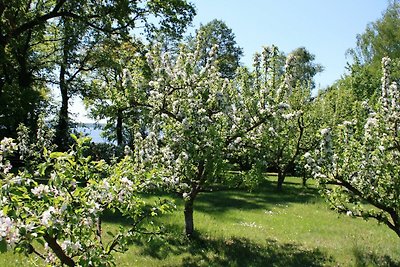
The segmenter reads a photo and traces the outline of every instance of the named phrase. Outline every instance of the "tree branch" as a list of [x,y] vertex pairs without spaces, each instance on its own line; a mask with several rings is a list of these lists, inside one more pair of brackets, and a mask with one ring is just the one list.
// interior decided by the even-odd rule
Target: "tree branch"
[[46,258],[34,248],[32,244],[29,244],[29,252],[32,253],[33,253],[42,259],[42,260],[46,260]]
[[[399,224],[397,223],[398,217],[396,211],[392,208],[386,206],[374,200],[373,198],[364,196],[363,193],[339,176],[335,176],[334,179],[336,180],[331,180],[325,183],[329,184],[341,186],[347,189],[351,192],[358,196],[362,199],[366,201],[377,208],[382,210],[386,212],[391,216],[394,221],[394,223]],[[356,175],[356,173],[353,173],[353,175]]]
[[61,263],[71,267],[74,267],[75,265],[75,264],[74,260],[70,257],[66,255],[60,246],[55,238],[46,233],[44,236],[43,235],[45,241],[47,242],[49,246],[56,255],[59,260],[60,258]]
[[255,129],[266,122],[269,118],[269,116],[265,116],[265,117],[261,119],[253,125],[243,131],[244,132],[239,132],[226,139],[225,144],[227,146],[232,142],[238,137],[248,133]]

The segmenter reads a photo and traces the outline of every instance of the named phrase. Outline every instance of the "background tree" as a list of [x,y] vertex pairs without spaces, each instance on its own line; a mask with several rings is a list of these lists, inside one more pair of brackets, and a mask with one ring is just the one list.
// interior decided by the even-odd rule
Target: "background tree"
[[400,77],[399,67],[400,49],[399,43],[400,35],[399,31],[400,25],[400,2],[397,0],[391,0],[386,10],[383,14],[381,18],[374,22],[371,22],[363,33],[357,36],[357,41],[356,48],[349,50],[349,54],[352,56],[354,63],[349,66],[350,74],[344,78],[354,91],[359,100],[369,99],[373,98],[376,103],[380,94],[380,85],[381,69],[380,67],[381,59],[386,56],[392,58],[392,63],[393,67],[392,76],[395,81],[399,81]]
[[[122,42],[112,41],[108,44],[103,44],[107,47],[100,47],[96,52],[98,56],[95,63],[98,67],[91,77],[91,89],[86,92],[85,99],[85,103],[90,109],[91,115],[96,119],[107,119],[104,129],[106,137],[111,141],[116,141],[117,145],[132,145],[134,140],[134,134],[139,131],[144,132],[146,119],[149,117],[145,115],[146,109],[142,107],[146,103],[148,96],[148,85],[150,78],[150,71],[147,65],[145,55],[146,50],[140,40]],[[111,47],[118,47],[121,49],[114,49]]]
[[[194,15],[194,7],[184,0],[170,2],[162,1],[123,1],[117,0],[101,4],[92,5],[91,1],[81,0],[68,1],[62,0],[57,2],[49,1],[12,1],[0,3],[1,24],[0,31],[0,53],[1,59],[0,96],[4,102],[11,103],[13,108],[2,110],[2,116],[4,132],[15,135],[15,130],[17,125],[27,119],[34,118],[38,108],[45,95],[46,78],[59,71],[59,82],[62,98],[62,106],[59,123],[58,140],[65,140],[68,111],[68,99],[73,95],[73,91],[68,91],[68,86],[72,89],[66,80],[76,78],[75,71],[84,68],[88,53],[87,46],[82,45],[109,38],[129,36],[137,27],[144,27],[146,32],[155,32],[161,30],[177,35],[181,34]],[[62,51],[57,48],[61,43]],[[49,60],[48,56],[56,57]],[[11,117],[16,119],[7,121]]]
[[39,4],[38,9],[34,11],[30,10],[30,1],[0,1],[0,8],[0,100],[2,104],[0,108],[0,136],[16,136],[16,130],[19,124],[22,122],[30,127],[34,127],[37,119],[38,113],[43,107],[48,90],[45,86],[44,76],[42,72],[50,67],[46,63],[47,58],[52,56],[51,52],[47,51],[43,47],[49,39],[45,36],[45,28],[40,21],[32,20],[32,17],[38,16],[40,7],[44,13],[49,9]]
[[314,79],[315,75],[323,71],[324,69],[322,65],[315,63],[315,55],[311,54],[305,47],[299,47],[291,52],[288,56],[295,58],[291,63],[290,69],[290,73],[291,77],[290,84],[291,87],[300,86],[304,88],[308,87],[312,90],[315,89],[315,83]]
[[55,140],[55,144],[62,150],[66,151],[71,141],[70,136],[70,127],[69,104],[71,97],[83,91],[84,83],[82,76],[82,71],[89,71],[87,63],[91,56],[91,47],[93,46],[93,42],[87,41],[83,41],[88,28],[84,23],[75,22],[70,18],[60,18],[60,19],[55,26],[57,28],[58,34],[56,33],[60,40],[59,44],[60,50],[56,53],[57,57],[55,60],[55,68],[59,71],[58,76],[57,83],[61,99],[61,106],[59,107],[56,127]]
[[[243,49],[237,45],[234,34],[230,28],[224,22],[220,20],[215,19],[210,22],[204,25],[200,25],[199,29],[196,30],[196,36],[200,31],[204,36],[202,42],[204,43],[199,44],[196,42],[195,37],[191,37],[192,46],[200,45],[203,50],[202,55],[203,53],[204,57],[200,59],[203,63],[208,59],[204,56],[210,52],[213,46],[218,45],[217,60],[217,67],[223,78],[233,78],[235,74],[236,69],[240,66],[240,60],[243,55]],[[193,46],[193,50],[197,49]]]

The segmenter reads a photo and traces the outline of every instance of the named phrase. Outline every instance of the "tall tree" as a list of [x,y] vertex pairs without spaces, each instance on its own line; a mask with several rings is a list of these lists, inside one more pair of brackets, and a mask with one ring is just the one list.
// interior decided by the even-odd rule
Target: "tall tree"
[[69,131],[70,124],[69,113],[69,102],[71,97],[81,91],[84,83],[81,75],[83,71],[89,71],[88,67],[86,67],[87,63],[90,58],[92,43],[87,41],[80,41],[85,37],[85,33],[88,29],[87,26],[81,23],[74,23],[71,18],[61,18],[56,26],[57,26],[60,38],[59,46],[61,50],[57,53],[58,57],[56,59],[55,63],[59,71],[58,76],[58,85],[61,98],[61,105],[58,112],[58,119],[56,127],[55,144],[62,150],[66,151],[70,142]]
[[[84,60],[87,54],[82,45],[105,39],[129,36],[136,29],[142,27],[149,33],[161,30],[177,35],[181,34],[194,15],[194,7],[185,0],[171,1],[144,0],[140,1],[128,1],[118,0],[102,2],[88,0],[32,1],[25,0],[21,1],[0,1],[0,57],[1,70],[0,85],[0,96],[4,102],[9,103],[14,109],[5,108],[1,110],[1,125],[5,132],[12,134],[16,126],[26,118],[34,117],[40,99],[43,99],[42,89],[45,85],[46,77],[51,76],[55,72],[63,69],[65,73],[59,75],[61,80],[57,82],[63,89],[64,96],[59,125],[62,128],[66,126],[68,108],[67,104],[68,84],[62,80],[74,77],[75,70],[83,66],[80,62],[71,62],[77,50]],[[12,126],[6,119],[10,117],[16,118]],[[60,57],[60,59],[49,59],[43,55]],[[64,33],[64,38],[59,39],[59,32]],[[64,129],[60,129],[59,134],[66,133]],[[27,108],[23,105],[21,101],[27,102]],[[59,44],[63,48],[61,52],[58,48]],[[66,60],[66,56],[72,57]],[[64,29],[59,29],[63,25]],[[43,81],[39,85],[38,81]],[[38,50],[39,45],[42,49]]]
[[349,50],[351,54],[359,59],[362,64],[374,64],[374,68],[380,69],[380,62],[383,57],[387,56],[394,59],[396,58],[400,58],[400,46],[398,40],[400,40],[400,33],[398,30],[400,26],[400,4],[399,0],[390,0],[387,8],[380,19],[374,22],[369,23],[366,28],[364,33],[357,35],[357,48]]
[[[240,60],[243,55],[243,51],[241,47],[238,46],[236,41],[235,36],[231,29],[226,25],[226,23],[220,20],[215,19],[210,22],[204,25],[200,25],[199,29],[196,31],[196,35],[200,33],[204,36],[202,43],[196,43],[192,36],[192,45],[200,45],[203,52],[202,54],[205,55],[211,50],[213,46],[218,45],[217,60],[218,61],[217,66],[219,71],[224,78],[233,78],[235,74],[236,69],[240,66]],[[204,62],[207,59],[205,58],[200,59]]]
[[[98,66],[91,78],[91,87],[85,94],[85,104],[90,107],[91,115],[97,119],[106,119],[105,132],[107,138],[111,141],[116,141],[117,145],[133,145],[134,134],[141,129],[144,131],[147,116],[145,116],[146,109],[141,106],[145,103],[148,97],[148,85],[150,77],[150,72],[146,63],[145,51],[144,46],[140,40],[122,42],[114,40],[110,40],[97,50],[96,65]],[[109,49],[117,46],[122,49]]]
[[[42,44],[46,42],[47,38],[45,36],[43,27],[40,27],[39,23],[35,23],[29,19],[34,16],[37,12],[30,12],[30,1],[0,1],[0,101],[2,104],[0,108],[0,136],[16,136],[16,129],[21,122],[33,127],[37,118],[37,112],[45,98],[47,91],[44,86],[41,73],[47,67],[46,60],[52,54],[43,49]],[[38,8],[42,8],[40,4]]]
[[304,87],[308,87],[311,89],[315,89],[315,83],[314,79],[315,75],[323,71],[324,69],[322,65],[315,62],[315,56],[311,53],[304,47],[300,47],[290,52],[289,56],[293,58],[290,68],[291,81],[290,82],[292,87],[299,86]]

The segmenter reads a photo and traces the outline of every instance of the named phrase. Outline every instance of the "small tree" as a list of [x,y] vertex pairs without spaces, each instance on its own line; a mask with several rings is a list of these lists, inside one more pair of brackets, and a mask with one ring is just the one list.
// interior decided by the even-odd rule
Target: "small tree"
[[355,121],[346,121],[334,128],[321,129],[321,143],[313,158],[310,153],[305,154],[309,166],[321,187],[322,192],[335,211],[349,215],[366,219],[373,218],[385,224],[400,237],[400,147],[399,143],[400,119],[399,93],[396,83],[390,83],[389,67],[390,63],[390,58],[382,58],[383,68],[381,101],[375,111],[367,105],[368,118]]

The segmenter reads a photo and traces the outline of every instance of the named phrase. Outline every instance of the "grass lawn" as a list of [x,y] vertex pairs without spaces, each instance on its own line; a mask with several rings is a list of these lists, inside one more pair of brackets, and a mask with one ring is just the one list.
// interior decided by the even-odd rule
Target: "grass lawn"
[[[289,178],[284,186],[284,192],[275,192],[275,182],[269,181],[258,191],[249,192],[238,190],[228,190],[201,193],[195,203],[195,226],[198,234],[194,240],[187,240],[183,235],[183,221],[182,202],[177,198],[177,211],[160,219],[165,225],[167,232],[162,238],[157,238],[151,242],[137,241],[126,254],[117,254],[117,266],[283,266],[400,266],[400,239],[384,225],[379,225],[374,221],[365,221],[337,214],[329,209],[313,185],[303,189],[300,178]],[[35,266],[19,255],[8,253],[0,255],[0,266]],[[119,226],[114,222],[109,222],[106,226],[111,228]]]

